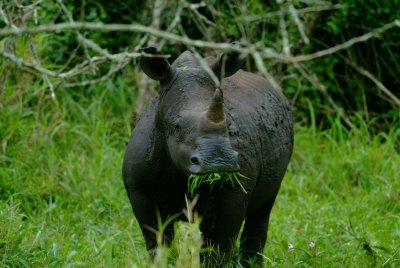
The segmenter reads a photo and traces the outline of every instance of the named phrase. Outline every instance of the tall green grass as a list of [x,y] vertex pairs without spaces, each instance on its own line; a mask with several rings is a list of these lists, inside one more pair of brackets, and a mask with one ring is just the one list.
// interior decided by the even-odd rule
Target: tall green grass
[[[170,248],[160,247],[153,262],[148,257],[142,236],[132,212],[121,180],[121,166],[125,145],[130,135],[129,123],[134,97],[133,83],[129,76],[121,76],[90,88],[69,90],[57,89],[57,102],[52,101],[43,85],[32,78],[24,78],[26,82],[23,87],[15,81],[6,81],[5,88],[0,97],[0,267],[136,267],[198,267],[199,237],[197,223],[176,225],[177,235]],[[297,125],[293,157],[271,216],[269,236],[264,255],[266,265],[276,267],[398,267],[400,263],[400,216],[399,143],[400,129],[397,124],[389,133],[373,133],[362,119],[355,119],[356,130],[349,131],[334,117],[329,129],[322,131]]]
[[296,130],[294,154],[272,214],[269,241],[266,248],[266,262],[273,266],[286,265],[328,267],[397,267],[400,263],[400,184],[398,168],[400,164],[399,148],[400,128],[395,125],[389,134],[382,133],[374,134],[359,117],[356,121],[357,129],[350,131],[345,128],[337,118],[332,120],[330,129],[321,132],[297,126]]

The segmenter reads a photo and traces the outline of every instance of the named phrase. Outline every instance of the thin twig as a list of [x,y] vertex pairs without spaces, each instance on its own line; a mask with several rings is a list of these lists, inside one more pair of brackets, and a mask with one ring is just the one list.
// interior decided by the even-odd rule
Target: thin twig
[[[91,42],[87,39],[77,30],[76,29],[75,33],[77,36],[78,40],[83,46],[84,52],[92,71],[92,74],[95,75],[97,71],[97,66],[95,65],[91,62],[91,58],[88,51],[87,47],[92,47],[92,49],[103,55],[107,57],[109,54],[105,51],[102,50],[98,45]],[[74,23],[74,20],[72,14],[67,8],[64,4],[62,0],[57,0],[57,1],[64,13],[67,17],[70,23]]]
[[37,65],[37,64],[24,61],[24,60],[14,55],[4,51],[0,51],[0,55],[9,60],[13,62],[18,66],[23,66],[36,71],[40,73],[45,74],[49,76],[56,77],[58,76],[56,72],[52,71]]
[[337,105],[329,94],[328,91],[323,83],[321,83],[316,75],[306,68],[303,64],[298,63],[293,65],[296,67],[296,68],[303,76],[305,78],[319,91],[322,93],[322,94],[327,100],[333,108],[334,110],[342,119],[348,126],[356,131],[357,131],[351,121],[345,113],[345,112],[341,110],[339,106]]
[[385,94],[398,106],[400,106],[400,99],[395,95],[380,81],[372,74],[369,71],[358,65],[354,62],[344,57],[340,57],[345,60],[347,64],[354,68],[357,72],[371,80],[381,91]]
[[286,57],[290,57],[290,46],[287,29],[286,28],[285,13],[286,7],[282,6],[281,5],[280,20],[280,28],[282,39],[282,52]]
[[269,74],[269,73],[265,67],[265,65],[262,59],[262,58],[258,52],[254,51],[252,54],[252,56],[255,62],[257,68],[260,73],[271,83],[272,87],[276,89],[277,90],[282,91],[282,89],[278,82],[275,80],[273,76]]
[[[300,15],[308,13],[325,11],[337,9],[342,9],[344,5],[340,4],[336,4],[334,5],[328,4],[330,5],[308,7],[300,9],[297,9],[297,13]],[[279,17],[280,15],[280,11],[276,11],[278,12],[272,12],[266,13],[262,15],[256,16],[247,16],[243,18],[248,22],[251,22],[259,20],[263,20],[271,18]]]
[[309,40],[305,33],[303,24],[302,23],[298,15],[298,11],[297,10],[291,2],[288,7],[290,13],[295,23],[302,38],[305,44],[309,44]]
[[7,26],[10,26],[10,23],[2,7],[2,5],[0,5],[0,16],[1,18]]
[[39,0],[29,5],[23,6],[25,5],[20,4],[16,1],[14,1],[14,4],[18,7],[22,9],[28,10],[32,10],[36,8],[40,3],[41,5],[42,0]]
[[185,193],[185,197],[186,209],[183,209],[183,212],[186,217],[187,218],[189,223],[193,223],[194,219],[195,221],[196,216],[194,212],[194,208],[197,203],[198,199],[199,199],[199,195],[195,195],[195,197],[191,200],[190,201]]
[[123,69],[130,61],[128,60],[126,61],[121,63],[115,66],[112,66],[106,74],[98,78],[92,80],[88,80],[80,82],[72,83],[68,83],[64,85],[65,88],[76,87],[81,87],[89,85],[91,85],[105,81],[107,79],[117,72]]
[[194,4],[189,4],[185,2],[185,7],[187,7],[194,12],[197,17],[199,17],[200,20],[205,22],[206,24],[210,25],[214,25],[214,22],[210,21],[207,17],[201,14],[198,10],[198,8],[204,7],[208,5],[207,4],[203,2],[198,3]]
[[207,62],[205,60],[195,49],[196,48],[192,48],[193,54],[200,66],[210,77],[213,81],[216,86],[216,87],[220,87],[221,84],[218,78],[211,69]]
[[[190,46],[191,50],[192,51],[194,56],[198,62],[200,66],[210,77],[213,81],[217,88],[221,87],[221,82],[219,79],[211,69],[209,65],[201,55],[199,54],[194,46]],[[183,36],[187,37],[186,33],[181,24],[179,27],[180,31]]]
[[169,26],[168,25],[167,32],[168,32],[172,31],[177,25],[180,22],[181,18],[181,13],[183,9],[183,4],[181,4],[182,0],[180,0],[179,3],[176,13],[173,20]]
[[[27,34],[28,38],[29,46],[33,56],[34,62],[38,67],[42,66],[41,62],[38,55],[34,44],[32,38],[31,34]],[[43,79],[47,85],[50,91],[50,95],[53,100],[56,100],[56,97],[53,84],[51,82],[49,79],[48,75],[44,73],[41,73]]]
[[61,72],[65,70],[71,63],[74,60],[81,45],[82,44],[78,44],[76,47],[69,56],[65,63],[63,65],[58,71]]

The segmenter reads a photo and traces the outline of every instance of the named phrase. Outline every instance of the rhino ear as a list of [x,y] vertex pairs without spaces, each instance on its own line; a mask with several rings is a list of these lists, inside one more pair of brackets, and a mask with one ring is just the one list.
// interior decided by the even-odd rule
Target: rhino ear
[[144,73],[151,78],[155,80],[164,81],[170,79],[173,75],[173,70],[168,62],[165,58],[155,56],[160,55],[164,55],[154,47],[149,47],[141,50],[144,53],[153,55],[153,57],[142,56],[140,60],[140,65]]
[[241,58],[241,54],[236,52],[228,52],[230,53],[223,54],[213,63],[210,66],[214,73],[220,78],[228,77],[234,74],[242,67],[244,63],[244,59]]

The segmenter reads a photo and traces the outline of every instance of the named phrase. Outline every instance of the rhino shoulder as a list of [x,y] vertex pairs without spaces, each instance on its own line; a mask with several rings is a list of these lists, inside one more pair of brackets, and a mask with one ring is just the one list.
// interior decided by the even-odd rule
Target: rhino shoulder
[[149,178],[154,171],[154,167],[152,164],[157,157],[155,154],[155,142],[157,134],[155,120],[158,100],[155,98],[152,103],[141,115],[136,124],[126,150],[123,163],[123,176],[125,185],[129,185],[129,188],[137,187],[143,183],[149,182]]

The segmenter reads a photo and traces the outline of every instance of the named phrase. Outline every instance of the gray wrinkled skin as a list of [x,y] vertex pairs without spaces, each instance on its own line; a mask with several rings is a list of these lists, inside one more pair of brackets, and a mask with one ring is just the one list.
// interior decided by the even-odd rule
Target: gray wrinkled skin
[[[196,208],[203,219],[201,227],[206,243],[217,246],[225,260],[230,260],[232,251],[232,242],[236,239],[244,220],[245,224],[241,239],[241,261],[255,257],[260,266],[262,261],[257,252],[262,252],[266,241],[269,216],[292,152],[293,142],[293,118],[289,103],[281,93],[273,89],[266,80],[254,74],[239,70],[238,58],[232,57],[226,63],[225,73],[230,76],[223,79],[220,93],[216,88],[212,81],[189,52],[184,52],[171,66],[162,58],[143,58],[141,63],[143,71],[152,78],[160,81],[161,85],[159,93],[150,106],[141,116],[136,125],[126,151],[123,166],[123,176],[126,189],[135,215],[143,232],[149,251],[156,246],[154,234],[146,227],[157,229],[157,211],[163,220],[182,211],[185,206],[184,197],[187,190],[187,178],[190,173],[206,173],[220,171],[238,171],[250,179],[240,178],[248,194],[243,193],[239,187],[235,188],[225,184],[221,187],[214,187],[212,191],[206,186],[201,187],[198,192],[200,196]],[[218,60],[208,59],[209,64],[216,74],[220,76],[222,63]],[[171,228],[165,232],[166,240],[171,238]],[[154,54],[160,53],[149,47],[146,52]]]

